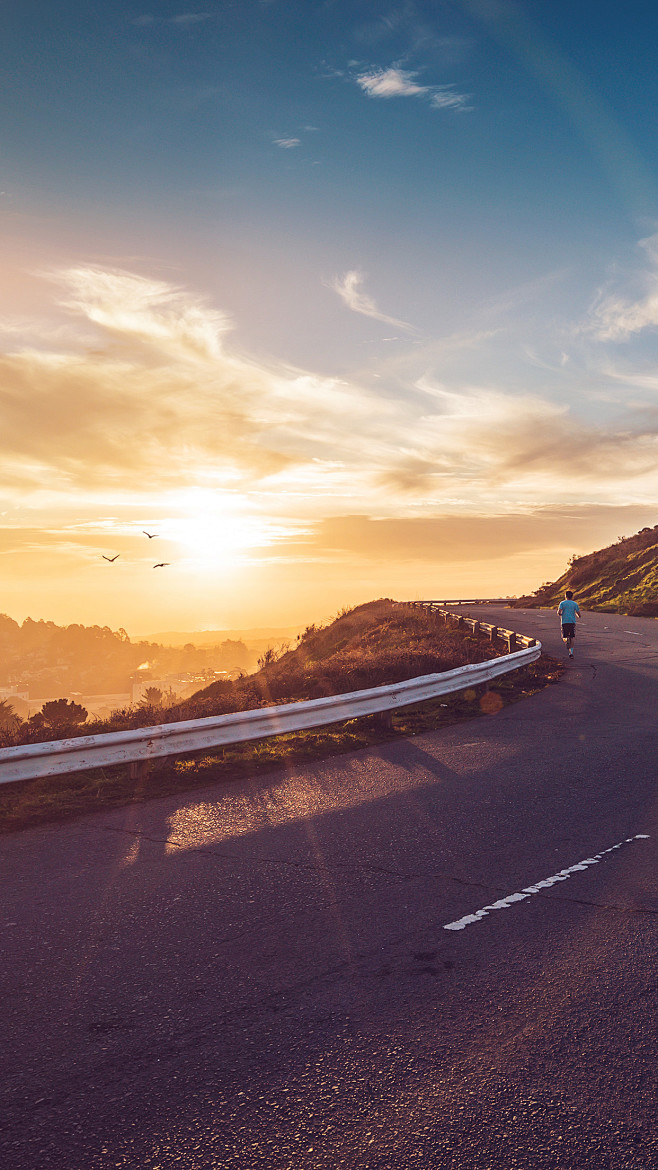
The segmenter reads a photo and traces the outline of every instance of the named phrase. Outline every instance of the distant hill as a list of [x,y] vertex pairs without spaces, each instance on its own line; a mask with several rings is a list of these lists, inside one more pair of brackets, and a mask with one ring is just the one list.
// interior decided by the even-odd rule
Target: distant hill
[[629,615],[658,617],[658,526],[644,528],[634,536],[621,538],[615,544],[583,556],[573,558],[564,574],[555,582],[545,584],[529,597],[520,598],[511,603],[516,607],[555,606],[563,596],[566,589],[572,589],[577,600],[589,609],[624,613]]
[[218,645],[228,640],[239,640],[246,643],[255,642],[279,643],[296,636],[303,631],[303,624],[285,627],[260,627],[236,630],[230,629],[191,631],[167,631],[144,635],[131,635],[131,641],[136,642],[146,641],[169,647],[176,647],[192,644],[198,647],[205,646]]

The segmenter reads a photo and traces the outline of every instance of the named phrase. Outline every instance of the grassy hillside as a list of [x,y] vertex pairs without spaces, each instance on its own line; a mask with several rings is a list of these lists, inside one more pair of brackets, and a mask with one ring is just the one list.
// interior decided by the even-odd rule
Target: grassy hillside
[[634,536],[619,539],[614,545],[573,559],[566,571],[557,581],[543,586],[530,597],[521,598],[512,603],[517,606],[555,606],[563,596],[566,589],[572,589],[577,600],[587,608],[607,612],[617,612],[635,616],[658,616],[658,526],[644,528]]
[[381,600],[364,604],[340,616],[328,627],[309,626],[295,647],[280,656],[264,654],[259,672],[243,680],[214,682],[191,698],[189,705],[209,704],[213,714],[225,710],[239,710],[292,700],[306,700],[401,681],[421,675],[450,669],[497,656],[488,640],[464,636],[455,630],[449,630],[432,615],[388,600]]

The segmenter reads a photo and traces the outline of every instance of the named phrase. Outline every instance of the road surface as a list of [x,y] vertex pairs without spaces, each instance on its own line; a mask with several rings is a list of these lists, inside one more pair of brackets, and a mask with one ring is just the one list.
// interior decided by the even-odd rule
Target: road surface
[[[498,713],[432,733],[258,778],[13,835],[1,841],[4,1069],[0,1157],[6,1170],[107,1170],[124,1167],[154,1170],[426,1170],[605,1170],[658,1168],[656,1097],[658,1074],[658,826],[655,730],[658,690],[658,621],[586,613],[578,631],[575,660],[560,684]],[[548,651],[564,656],[555,614],[499,607],[468,611],[540,638]]]

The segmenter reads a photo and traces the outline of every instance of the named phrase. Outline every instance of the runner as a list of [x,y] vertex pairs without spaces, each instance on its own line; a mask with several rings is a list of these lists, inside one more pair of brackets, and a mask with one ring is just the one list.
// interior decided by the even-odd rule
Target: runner
[[561,601],[558,607],[557,612],[561,620],[562,638],[568,648],[568,654],[570,658],[574,658],[573,642],[575,638],[576,628],[576,618],[581,619],[581,612],[578,603],[573,600],[573,591],[566,590],[565,595],[565,599]]

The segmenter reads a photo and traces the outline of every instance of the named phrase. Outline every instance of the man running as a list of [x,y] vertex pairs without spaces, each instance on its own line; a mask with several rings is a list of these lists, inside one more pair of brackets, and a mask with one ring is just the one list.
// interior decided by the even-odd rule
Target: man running
[[565,598],[560,603],[558,607],[557,612],[561,620],[561,624],[562,638],[568,648],[568,654],[570,658],[574,658],[573,643],[575,638],[576,628],[575,626],[576,618],[581,619],[581,613],[578,603],[573,600],[573,591],[566,589]]

